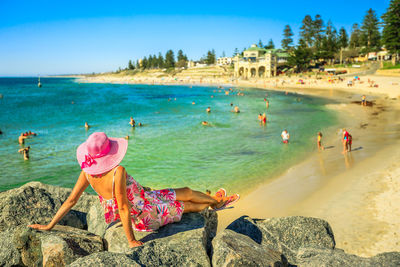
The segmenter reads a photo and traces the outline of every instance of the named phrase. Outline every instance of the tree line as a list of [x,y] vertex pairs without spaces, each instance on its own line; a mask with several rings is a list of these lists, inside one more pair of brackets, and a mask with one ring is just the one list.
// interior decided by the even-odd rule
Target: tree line
[[288,50],[290,55],[289,60],[289,65],[296,66],[299,71],[305,70],[309,65],[311,61],[320,61],[333,62],[334,59],[340,59],[341,62],[349,58],[357,57],[360,53],[363,54],[380,51],[383,46],[397,58],[400,51],[400,0],[391,0],[390,5],[386,12],[380,20],[374,10],[370,9],[367,11],[360,26],[357,22],[353,24],[350,37],[343,26],[338,31],[330,20],[325,24],[321,16],[317,14],[313,19],[310,15],[306,15],[302,21],[299,35],[298,44],[294,45],[293,37],[294,35],[289,25],[286,25],[283,31],[283,38],[281,42],[282,48]]
[[[169,69],[177,67],[178,68],[186,67],[188,62],[188,58],[186,54],[184,54],[182,50],[178,50],[176,59],[174,53],[171,49],[165,53],[164,57],[160,51],[158,54],[158,56],[154,54],[154,55],[145,56],[142,60],[133,61],[129,60],[127,69],[131,70],[160,69]],[[206,55],[201,58],[199,62],[209,64],[215,64],[216,60],[216,55],[214,49],[208,51]]]

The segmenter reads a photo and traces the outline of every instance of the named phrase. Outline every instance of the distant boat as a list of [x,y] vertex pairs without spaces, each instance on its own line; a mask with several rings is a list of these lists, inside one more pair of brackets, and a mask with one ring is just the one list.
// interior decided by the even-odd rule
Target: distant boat
[[42,85],[40,81],[40,76],[38,79],[38,87],[42,87]]

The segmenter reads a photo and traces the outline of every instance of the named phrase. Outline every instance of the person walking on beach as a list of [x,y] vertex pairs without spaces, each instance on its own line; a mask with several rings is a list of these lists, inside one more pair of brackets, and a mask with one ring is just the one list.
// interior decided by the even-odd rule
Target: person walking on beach
[[134,119],[132,118],[134,117],[130,117],[130,122],[128,123],[132,126],[130,127],[135,127],[135,123],[136,123]]
[[349,133],[344,127],[343,129],[342,141],[343,145],[343,154],[347,152],[351,152],[352,141],[352,137]]
[[318,150],[322,150],[320,149],[324,150],[324,147],[322,145],[322,133],[320,132],[318,132],[317,140]]
[[19,153],[23,153],[24,159],[25,160],[29,160],[29,154],[30,146],[24,148],[22,148],[18,150]]
[[286,129],[281,133],[282,141],[284,144],[288,144],[289,143],[290,135]]
[[227,197],[224,189],[220,189],[215,196],[210,196],[201,192],[186,187],[174,189],[170,188],[159,190],[147,191],[131,176],[126,171],[120,164],[126,153],[129,142],[123,138],[109,138],[104,132],[95,132],[83,143],[79,146],[76,153],[78,162],[82,170],[76,183],[70,195],[47,225],[33,224],[28,227],[40,230],[51,230],[69,211],[78,201],[84,190],[90,185],[98,195],[105,214],[105,220],[107,224],[120,220],[130,247],[136,247],[144,244],[135,238],[134,231],[153,231],[167,224],[181,221],[182,213],[199,212],[210,207],[216,210],[223,209],[239,200],[238,194]]

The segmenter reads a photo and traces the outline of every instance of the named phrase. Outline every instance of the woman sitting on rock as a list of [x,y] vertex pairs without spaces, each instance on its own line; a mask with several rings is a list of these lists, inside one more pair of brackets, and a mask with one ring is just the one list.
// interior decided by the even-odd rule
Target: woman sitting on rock
[[222,209],[238,200],[238,194],[226,198],[225,190],[222,189],[213,197],[198,191],[194,191],[187,187],[182,188],[147,191],[126,172],[125,168],[119,165],[127,150],[128,142],[123,138],[108,138],[106,134],[101,132],[95,132],[86,141],[77,148],[77,158],[82,170],[77,182],[70,195],[57,212],[51,222],[47,225],[34,224],[28,226],[40,230],[51,230],[69,211],[78,201],[84,190],[90,185],[99,196],[100,202],[104,210],[106,223],[121,220],[130,248],[142,245],[141,241],[136,240],[133,231],[153,231],[166,224],[180,221],[183,213],[198,212],[209,207],[217,210]]

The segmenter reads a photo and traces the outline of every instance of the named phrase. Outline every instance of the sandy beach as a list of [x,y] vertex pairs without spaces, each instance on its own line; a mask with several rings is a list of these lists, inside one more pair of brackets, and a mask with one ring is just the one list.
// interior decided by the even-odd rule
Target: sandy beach
[[[352,253],[362,256],[370,256],[386,251],[400,251],[400,168],[399,158],[400,154],[400,125],[398,119],[400,115],[400,77],[387,77],[375,75],[360,76],[360,81],[355,81],[352,87],[347,87],[347,81],[354,77],[346,77],[342,80],[290,77],[248,81],[230,81],[226,79],[204,78],[200,80],[187,78],[177,79],[170,78],[98,76],[82,78],[79,82],[110,83],[181,84],[212,84],[227,87],[253,87],[287,91],[300,94],[306,94],[335,99],[338,103],[327,107],[337,112],[342,122],[340,126],[324,129],[323,145],[328,148],[320,152],[314,152],[305,160],[289,169],[284,173],[260,186],[255,190],[241,198],[234,208],[221,211],[219,218],[219,228],[223,229],[234,219],[242,215],[261,218],[296,215],[310,216],[326,219],[332,227],[336,235],[337,247],[344,249],[348,253]],[[353,136],[353,152],[342,155],[341,128],[346,128]],[[362,94],[367,94],[367,100],[375,102],[373,107],[364,107],[350,102],[360,100]],[[298,83],[299,78],[303,80],[303,84]]]

